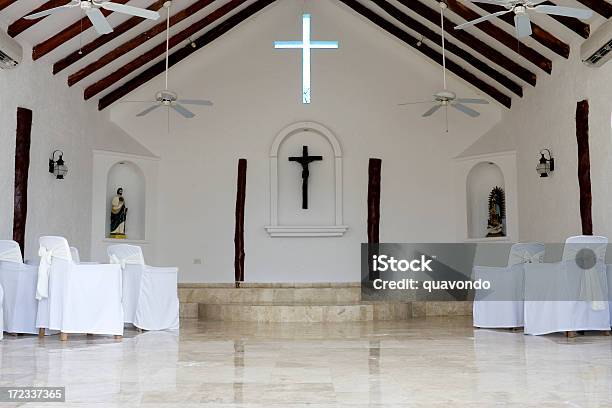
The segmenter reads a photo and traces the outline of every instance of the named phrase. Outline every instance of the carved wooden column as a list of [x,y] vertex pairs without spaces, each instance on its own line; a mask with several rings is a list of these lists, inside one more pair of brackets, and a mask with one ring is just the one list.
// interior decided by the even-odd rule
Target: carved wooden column
[[381,159],[370,158],[369,163],[368,203],[368,219],[367,223],[368,243],[372,244],[379,243],[380,204],[381,182],[381,167],[382,163]]
[[237,288],[240,287],[240,282],[244,282],[244,262],[245,258],[244,243],[244,217],[245,207],[246,185],[247,161],[246,159],[239,159],[238,166],[237,189],[235,212],[235,235],[234,239],[235,249],[235,258],[234,262],[235,272],[235,284]]
[[30,158],[31,133],[32,121],[32,110],[19,107],[17,110],[17,118],[16,139],[14,181],[14,206],[13,229],[13,240],[19,243],[23,255],[24,251],[27,214],[27,206],[28,182]]
[[580,210],[583,235],[593,235],[592,214],[592,200],[590,170],[589,137],[589,104],[588,100],[578,101],[576,112],[576,133],[578,148],[578,178],[580,190]]

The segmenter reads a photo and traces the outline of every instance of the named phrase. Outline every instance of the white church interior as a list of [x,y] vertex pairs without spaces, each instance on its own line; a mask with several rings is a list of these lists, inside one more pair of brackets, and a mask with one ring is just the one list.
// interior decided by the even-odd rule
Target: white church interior
[[0,0],[0,406],[149,407],[473,407],[612,407],[612,187],[612,0]]

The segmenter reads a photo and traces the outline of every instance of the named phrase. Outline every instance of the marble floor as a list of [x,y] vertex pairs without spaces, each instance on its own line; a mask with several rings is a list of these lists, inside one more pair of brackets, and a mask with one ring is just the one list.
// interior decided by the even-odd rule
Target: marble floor
[[[504,331],[472,330],[470,317],[417,319],[400,322],[376,322],[311,324],[299,323],[272,324],[183,321],[180,335],[161,332],[138,333],[130,330],[122,341],[98,337],[73,336],[67,344],[61,344],[56,335],[40,340],[35,337],[6,338],[0,342],[0,386],[66,386],[67,406],[92,407],[228,407],[271,408],[305,407],[320,408],[499,406],[520,407],[612,407],[612,337],[588,335],[570,339],[557,335],[534,337]],[[44,403],[37,406],[50,407],[61,404]],[[0,403],[0,408],[12,405]]]

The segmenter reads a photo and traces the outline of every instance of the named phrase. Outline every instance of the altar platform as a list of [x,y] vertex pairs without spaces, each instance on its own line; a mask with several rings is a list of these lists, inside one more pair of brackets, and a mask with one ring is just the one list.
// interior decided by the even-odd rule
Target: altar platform
[[360,283],[242,283],[239,289],[232,283],[222,284],[185,283],[179,284],[179,297],[181,304],[181,318],[215,321],[288,322],[340,322],[363,321],[389,321],[406,320],[416,317],[439,316],[466,316],[472,313],[472,302],[370,301],[362,301]]

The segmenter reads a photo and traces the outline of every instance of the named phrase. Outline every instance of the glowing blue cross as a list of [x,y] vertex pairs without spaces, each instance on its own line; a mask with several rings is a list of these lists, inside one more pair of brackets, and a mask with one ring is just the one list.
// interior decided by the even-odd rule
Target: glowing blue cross
[[303,39],[301,42],[297,41],[276,41],[274,45],[276,49],[302,49],[303,59],[303,104],[311,104],[311,49],[339,49],[338,41],[311,41],[311,18],[310,14],[303,14]]

